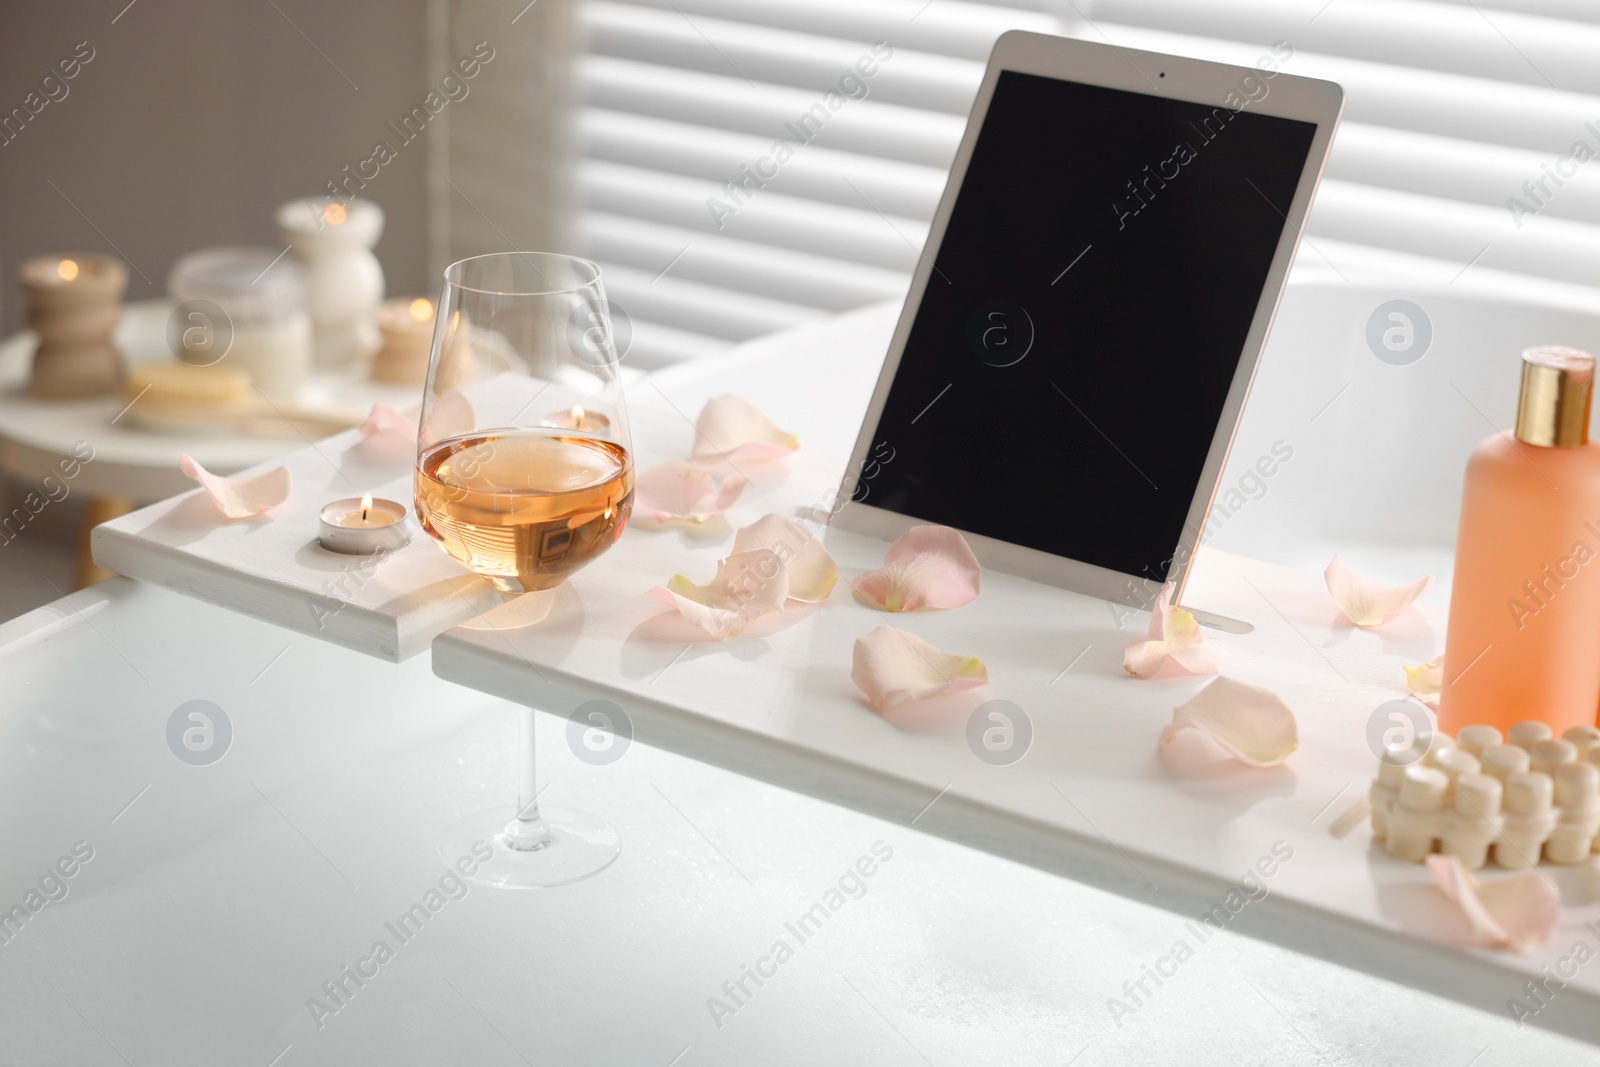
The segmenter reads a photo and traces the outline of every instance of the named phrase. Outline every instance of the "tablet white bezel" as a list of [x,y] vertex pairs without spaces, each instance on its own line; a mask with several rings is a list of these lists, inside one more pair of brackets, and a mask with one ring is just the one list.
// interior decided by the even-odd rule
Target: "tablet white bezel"
[[[873,437],[918,310],[1001,71],[1014,71],[1237,110],[1237,102],[1248,100],[1246,77],[1268,85],[1266,96],[1245,106],[1258,113],[1314,123],[1317,127],[1218,423],[1166,580],[1177,582],[1177,600],[1182,593],[1286,279],[1343,105],[1343,90],[1332,82],[1014,30],[997,39],[918,264],[839,493],[842,506],[831,522],[839,528],[890,541],[924,520],[870,504]],[[1149,607],[1162,583],[963,530],[981,563],[1001,571],[1118,603]],[[862,503],[851,500],[860,480],[865,480],[868,495]]]

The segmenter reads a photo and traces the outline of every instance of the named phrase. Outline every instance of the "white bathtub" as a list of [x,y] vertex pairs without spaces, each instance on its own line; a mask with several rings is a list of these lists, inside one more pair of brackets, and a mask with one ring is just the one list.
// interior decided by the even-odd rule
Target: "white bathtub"
[[[1520,351],[1533,344],[1558,343],[1600,349],[1600,311],[1553,291],[1548,302],[1499,296],[1490,288],[1381,286],[1333,279],[1291,283],[1284,297],[1231,454],[1205,544],[1319,573],[1335,550],[1373,578],[1396,584],[1432,572],[1439,581],[1428,600],[1447,602],[1463,474],[1468,454],[1485,436],[1511,427],[1518,397]],[[1368,344],[1368,324],[1377,308],[1399,298],[1420,306],[1433,333],[1425,354],[1405,366],[1383,361]],[[1255,464],[1275,447],[1292,453],[1287,461]],[[1384,326],[1404,327],[1384,316]]]

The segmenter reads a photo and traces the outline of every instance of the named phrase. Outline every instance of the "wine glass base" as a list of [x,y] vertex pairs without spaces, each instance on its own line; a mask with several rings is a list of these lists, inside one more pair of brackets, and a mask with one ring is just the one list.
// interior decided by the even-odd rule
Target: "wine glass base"
[[543,622],[564,593],[564,587],[557,586],[547,590],[521,594],[504,594],[501,604],[493,610],[460,625],[466,629],[501,632],[523,628]]
[[566,578],[565,574],[558,575],[521,575],[515,576],[493,575],[485,575],[501,593],[511,597],[519,597],[525,594],[550,591],[560,586]]
[[[541,888],[569,884],[593,876],[608,867],[620,853],[620,839],[614,827],[597,816],[577,810],[540,805],[540,814],[545,833],[537,847],[530,849],[515,847],[506,830],[514,811],[506,806],[479,811],[456,822],[446,833],[440,848],[442,857],[460,874],[456,862],[464,857],[477,862],[475,874],[465,876],[469,882],[506,888]],[[482,859],[486,846],[493,851],[489,859]]]

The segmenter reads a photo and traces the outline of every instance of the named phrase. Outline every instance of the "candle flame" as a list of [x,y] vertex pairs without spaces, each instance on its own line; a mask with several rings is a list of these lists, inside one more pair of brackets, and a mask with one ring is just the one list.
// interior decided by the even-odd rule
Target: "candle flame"
[[362,499],[361,504],[361,520],[365,523],[368,519],[373,497],[369,494],[365,494]]
[[576,405],[571,410],[570,415],[574,428],[581,428],[584,420],[585,414],[583,407]]
[[79,275],[79,266],[76,261],[69,259],[64,259],[57,265],[57,271],[60,278],[65,281],[72,281]]
[[413,320],[417,322],[424,322],[433,317],[434,311],[432,302],[426,298],[419,297],[410,302],[409,313]]
[[341,224],[347,219],[347,211],[343,205],[336,203],[330,203],[323,212],[323,219],[327,224],[336,226]]

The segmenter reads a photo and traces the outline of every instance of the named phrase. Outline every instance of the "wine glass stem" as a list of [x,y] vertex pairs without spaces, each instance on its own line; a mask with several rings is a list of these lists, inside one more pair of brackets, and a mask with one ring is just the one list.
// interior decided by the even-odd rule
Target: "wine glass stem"
[[535,764],[535,744],[536,710],[530,707],[521,707],[519,711],[519,741],[517,753],[518,799],[515,817],[508,823],[505,832],[507,846],[517,851],[535,851],[548,846],[552,839],[540,816],[537,800],[538,791]]

